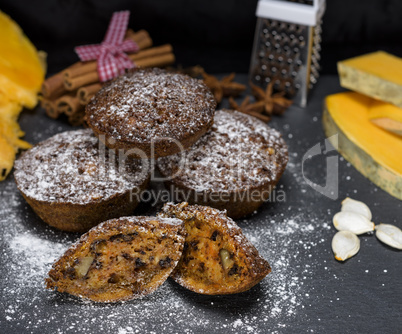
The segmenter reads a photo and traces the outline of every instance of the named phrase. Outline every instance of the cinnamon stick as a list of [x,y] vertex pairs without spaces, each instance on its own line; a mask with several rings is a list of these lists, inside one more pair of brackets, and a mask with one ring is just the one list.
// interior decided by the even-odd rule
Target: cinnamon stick
[[[64,86],[63,77],[63,71],[60,72],[46,79],[43,83],[41,89],[41,93],[45,98],[50,99],[54,99],[64,94],[66,90]],[[79,62],[75,63],[67,68],[66,70],[71,70],[75,68],[80,66]]]
[[[97,61],[89,61],[87,62],[77,62],[74,67],[68,68],[61,72],[65,78],[73,77],[94,71],[97,67]],[[140,50],[142,50],[152,46],[152,40],[149,35],[145,30],[141,30],[136,33],[135,34],[132,30],[128,30],[126,34],[127,38],[132,40],[136,42]],[[141,51],[137,52],[140,53]]]
[[81,104],[86,105],[95,93],[96,93],[101,89],[102,85],[101,83],[95,83],[90,85],[79,88],[77,92],[77,96]]
[[134,34],[135,34],[134,30],[130,28],[129,27],[126,31],[124,38],[125,39],[127,39]]
[[68,68],[63,71],[62,72],[63,78],[69,77],[73,77],[78,75],[82,75],[86,73],[90,72],[96,69],[97,64],[96,61],[88,61],[86,62],[77,62],[75,67],[73,68]]
[[51,98],[62,94],[65,90],[65,88],[63,82],[63,77],[61,73],[58,73],[54,75],[45,80],[42,85],[41,91],[42,95],[46,98]]
[[68,120],[71,125],[76,126],[83,125],[85,121],[85,113],[83,109],[73,114],[68,117]]
[[[66,69],[62,72],[65,79],[71,78],[79,76],[95,71],[97,68],[97,61],[89,61],[87,62],[80,62],[73,68]],[[146,50],[140,51],[137,53],[128,55],[131,60],[135,61],[143,58],[150,57],[174,51],[170,44],[166,44],[161,46],[150,48]]]
[[80,103],[84,105],[87,105],[89,103],[93,96],[95,96],[95,93],[93,94],[88,95],[87,100],[87,102],[84,102],[80,100]]
[[59,113],[56,107],[55,102],[54,100],[44,98],[41,100],[41,104],[42,108],[44,108],[46,113],[50,118],[57,119],[59,115]]
[[72,91],[76,90],[81,87],[98,82],[99,82],[99,77],[97,71],[95,70],[96,71],[89,72],[82,75],[70,78],[64,78],[64,85],[67,91]]
[[126,39],[130,39],[137,43],[138,46],[140,50],[142,50],[152,46],[153,42],[149,34],[146,30],[140,30],[136,33],[130,29],[126,31]]
[[[97,71],[93,71],[88,73],[74,77],[64,78],[64,82],[65,88],[69,91],[73,91],[83,86],[86,86],[95,83],[99,82],[99,77]],[[161,67],[166,66],[171,64],[175,62],[175,57],[173,53],[165,53],[167,54],[162,54],[147,58],[139,59],[134,63],[138,67]]]
[[[41,90],[42,95],[46,98],[50,99],[54,99],[66,93],[66,90],[64,82],[64,76],[72,77],[92,72],[96,69],[96,61],[91,62],[78,62],[73,64],[66,69],[61,72],[54,75],[46,79],[43,84]],[[146,30],[139,30],[137,33],[130,29],[128,29],[126,34],[126,38],[131,39],[137,43],[141,51],[152,46],[153,42],[149,34]]]
[[63,113],[69,116],[81,111],[84,110],[84,106],[80,103],[78,97],[77,97],[73,95],[64,95],[57,100],[56,105],[57,110],[59,114]]
[[184,74],[188,75],[194,78],[197,78],[201,76],[205,71],[200,65],[197,65],[189,67],[183,68],[180,64],[178,67],[174,67],[170,66],[166,68],[167,71],[175,73]]
[[134,62],[138,61],[140,59],[149,58],[168,53],[172,53],[173,52],[173,48],[171,44],[165,44],[157,47],[153,47],[142,51],[140,51],[137,53],[128,55],[129,58]]
[[164,54],[153,57],[141,59],[140,59],[134,63],[138,67],[162,67],[173,64],[175,61],[175,57],[173,53],[168,53]]

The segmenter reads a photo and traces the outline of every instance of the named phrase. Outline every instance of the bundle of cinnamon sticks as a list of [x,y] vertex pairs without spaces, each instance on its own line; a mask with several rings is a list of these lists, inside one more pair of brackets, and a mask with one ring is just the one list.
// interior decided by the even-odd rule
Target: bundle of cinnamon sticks
[[[78,62],[72,65],[60,72],[46,79],[42,85],[41,94],[41,105],[45,110],[48,116],[55,119],[63,114],[67,115],[69,122],[73,125],[80,125],[84,123],[85,106],[95,94],[99,91],[102,86],[98,74],[96,61],[89,61],[87,62]],[[125,38],[135,41],[139,47],[138,53],[128,54],[129,58],[133,61],[136,67],[162,67],[173,64],[175,60],[172,47],[170,44],[153,47],[153,42],[147,31],[143,30],[135,32],[128,28]]]

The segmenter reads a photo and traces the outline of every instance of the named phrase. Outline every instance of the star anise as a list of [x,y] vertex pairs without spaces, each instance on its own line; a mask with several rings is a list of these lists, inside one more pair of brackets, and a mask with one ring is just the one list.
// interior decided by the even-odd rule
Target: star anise
[[264,104],[264,110],[266,114],[271,115],[273,114],[280,115],[294,102],[284,97],[285,92],[273,93],[273,82],[271,81],[267,86],[265,91],[260,87],[250,82],[250,86],[253,94],[256,99]]
[[233,81],[236,73],[232,73],[220,80],[215,77],[204,72],[202,74],[204,83],[208,86],[214,95],[216,101],[219,103],[221,102],[223,97],[233,96],[233,97],[237,96],[243,92],[246,88],[246,86],[242,84]]
[[242,101],[240,105],[231,97],[229,97],[229,102],[230,108],[246,114],[251,115],[265,122],[269,122],[271,119],[271,117],[262,114],[263,110],[264,112],[264,105],[261,101],[253,103],[250,103],[250,96],[246,96],[246,98]]

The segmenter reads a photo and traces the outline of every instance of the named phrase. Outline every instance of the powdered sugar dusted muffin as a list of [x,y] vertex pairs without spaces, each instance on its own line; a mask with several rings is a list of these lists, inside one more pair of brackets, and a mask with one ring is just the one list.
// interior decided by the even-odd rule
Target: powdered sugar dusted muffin
[[126,159],[121,161],[95,137],[90,129],[60,133],[36,145],[25,153],[16,161],[14,175],[18,188],[26,200],[37,214],[48,224],[61,230],[78,232],[86,231],[96,224],[108,219],[131,214],[139,202],[137,197],[132,195],[142,192],[147,185],[150,175],[150,165],[148,160]]
[[222,211],[208,207],[196,205],[191,206],[184,202],[176,205],[169,203],[164,206],[159,216],[178,218],[184,221],[187,236],[185,241],[183,255],[171,275],[173,279],[184,287],[198,293],[211,295],[239,293],[248,290],[262,280],[271,270],[269,263],[260,256],[256,248],[249,242],[235,222]]
[[114,149],[122,149],[140,157],[155,157],[171,155],[189,147],[208,131],[212,124],[216,105],[213,95],[205,84],[201,81],[182,74],[170,73],[155,67],[154,69],[134,69],[116,79],[101,89],[86,107],[86,119],[88,124],[99,138],[104,141],[107,146]]
[[235,218],[240,218],[253,212],[269,197],[270,193],[279,180],[285,169],[288,159],[287,147],[279,132],[269,127],[264,123],[254,117],[235,111],[221,110],[216,112],[214,124],[209,132],[205,135],[192,147],[188,151],[158,159],[157,166],[163,176],[167,179],[166,184],[171,189],[176,201],[185,201],[214,207],[222,210],[226,208],[228,216]]
[[71,247],[66,252],[53,266],[46,281],[47,288],[53,289],[98,302],[113,302],[139,298],[156,290],[167,278],[175,267],[182,253],[184,242],[184,234],[183,221],[176,219],[138,216],[140,217],[124,217],[107,221],[95,227],[81,237],[79,241]]

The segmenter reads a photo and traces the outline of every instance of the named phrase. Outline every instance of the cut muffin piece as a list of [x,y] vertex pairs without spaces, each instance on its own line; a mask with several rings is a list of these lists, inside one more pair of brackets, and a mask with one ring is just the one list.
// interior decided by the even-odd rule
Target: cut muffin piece
[[284,172],[288,159],[287,147],[279,132],[269,127],[264,123],[254,117],[236,111],[224,110],[218,110],[215,115],[214,124],[209,132],[205,135],[187,151],[167,157],[158,159],[157,164],[159,171],[166,179],[166,185],[171,191],[174,200],[209,206],[222,210],[226,210],[229,217],[236,219],[253,213],[268,198]]
[[134,155],[154,158],[171,155],[189,147],[208,131],[212,124],[215,111],[216,103],[212,94],[206,85],[200,80],[182,74],[172,73],[156,68],[151,69],[134,69],[119,77],[103,87],[86,106],[86,119],[88,124],[94,132],[109,148],[127,151]]
[[102,145],[89,129],[60,133],[36,145],[25,153],[16,161],[14,175],[17,186],[28,203],[38,215],[42,219],[50,225],[62,230],[74,232],[84,232],[101,222],[109,219],[132,214],[139,202],[140,194],[147,186],[150,176],[151,169],[149,160],[129,159],[120,159]]
[[185,227],[187,234],[182,257],[171,275],[174,280],[184,287],[197,293],[211,295],[240,293],[249,289],[261,281],[271,270],[269,263],[260,256],[256,248],[249,242],[235,222],[222,211],[208,207],[196,205],[191,206],[184,202],[176,205],[170,203],[166,204],[159,215],[163,217],[172,217],[184,220]]
[[65,253],[53,266],[46,281],[46,287],[98,302],[113,302],[139,298],[156,290],[168,277],[176,265],[182,253],[185,237],[185,232],[182,220],[166,218],[137,216],[139,217],[124,217],[107,221],[95,227],[82,236],[78,242],[68,249]]

